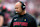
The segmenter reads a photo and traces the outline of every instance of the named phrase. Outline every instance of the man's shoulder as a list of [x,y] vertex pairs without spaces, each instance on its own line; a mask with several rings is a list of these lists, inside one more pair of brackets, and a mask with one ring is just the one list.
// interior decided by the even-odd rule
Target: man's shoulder
[[27,13],[26,12],[26,17],[33,18],[35,18],[33,16]]
[[31,15],[27,13],[26,16],[29,20],[36,20],[34,19],[36,18]]

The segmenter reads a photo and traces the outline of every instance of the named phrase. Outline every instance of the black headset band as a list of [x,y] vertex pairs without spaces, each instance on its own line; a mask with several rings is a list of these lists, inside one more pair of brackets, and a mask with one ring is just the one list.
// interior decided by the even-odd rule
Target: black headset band
[[21,4],[22,10],[25,10],[26,7],[23,8],[23,6],[25,6],[24,2],[20,1],[19,1],[22,5]]

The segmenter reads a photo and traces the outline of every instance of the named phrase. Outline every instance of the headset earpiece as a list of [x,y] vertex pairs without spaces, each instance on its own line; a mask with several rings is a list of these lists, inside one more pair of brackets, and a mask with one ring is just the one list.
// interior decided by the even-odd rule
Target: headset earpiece
[[20,1],[18,2],[22,3],[21,8],[22,6],[22,10],[26,10],[24,9],[26,8],[24,3]]

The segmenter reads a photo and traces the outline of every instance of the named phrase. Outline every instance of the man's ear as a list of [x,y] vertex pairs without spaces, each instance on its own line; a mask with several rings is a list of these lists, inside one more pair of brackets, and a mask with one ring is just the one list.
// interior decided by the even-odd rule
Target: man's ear
[[0,15],[0,27],[3,26],[4,21],[4,17]]

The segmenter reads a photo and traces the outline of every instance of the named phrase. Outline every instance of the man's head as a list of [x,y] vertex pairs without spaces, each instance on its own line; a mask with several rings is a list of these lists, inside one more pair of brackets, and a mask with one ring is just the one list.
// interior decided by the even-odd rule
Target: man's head
[[20,13],[24,11],[25,9],[25,4],[22,2],[20,1],[16,3],[15,6],[15,11],[18,13]]

